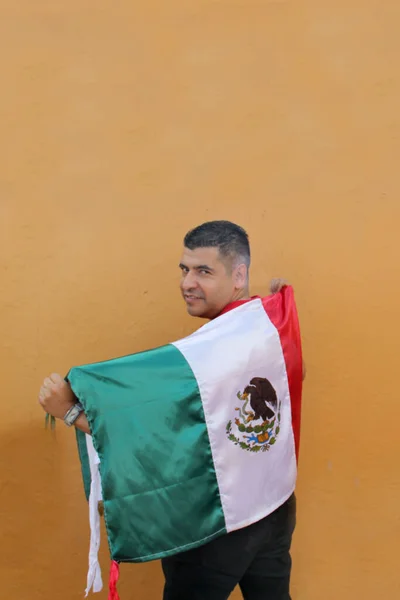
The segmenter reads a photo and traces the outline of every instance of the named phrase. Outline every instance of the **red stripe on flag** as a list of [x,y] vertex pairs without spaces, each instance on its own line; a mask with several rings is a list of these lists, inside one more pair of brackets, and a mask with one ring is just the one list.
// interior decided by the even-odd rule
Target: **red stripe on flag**
[[299,454],[302,392],[303,372],[301,338],[297,311],[294,296],[293,288],[290,286],[285,286],[280,293],[271,295],[262,299],[263,305],[266,312],[271,321],[278,331],[284,356],[286,367],[291,401],[292,423],[297,461]]

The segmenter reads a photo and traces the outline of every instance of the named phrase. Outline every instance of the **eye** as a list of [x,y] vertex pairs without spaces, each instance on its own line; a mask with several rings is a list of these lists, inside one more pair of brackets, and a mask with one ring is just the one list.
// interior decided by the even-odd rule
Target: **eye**
[[201,269],[199,272],[202,274],[210,274],[210,271],[209,271],[205,269]]

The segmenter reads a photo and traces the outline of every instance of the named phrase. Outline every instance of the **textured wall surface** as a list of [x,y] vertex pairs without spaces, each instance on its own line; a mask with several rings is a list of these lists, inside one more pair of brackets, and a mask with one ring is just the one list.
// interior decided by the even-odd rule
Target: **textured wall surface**
[[[188,318],[177,291],[180,242],[187,229],[209,218],[228,218],[243,224],[250,232],[253,248],[252,293],[265,293],[270,276],[286,275],[297,291],[307,366],[298,493],[298,526],[294,541],[293,600],[400,598],[398,567],[400,494],[398,418],[400,414],[397,384],[400,325],[398,313],[400,188],[398,169],[400,145],[400,6],[398,0],[297,0],[159,0],[133,1],[89,0],[2,0],[0,27],[0,356],[2,393],[0,407],[0,570],[2,596],[10,600],[79,599],[85,586],[88,542],[88,522],[73,434],[60,424],[54,436],[45,430],[36,398],[41,379],[53,370],[65,373],[70,366],[136,351],[179,338],[201,324]],[[161,597],[162,579],[159,564],[122,566],[121,598],[147,600]],[[104,542],[101,559],[107,576],[108,552]]]

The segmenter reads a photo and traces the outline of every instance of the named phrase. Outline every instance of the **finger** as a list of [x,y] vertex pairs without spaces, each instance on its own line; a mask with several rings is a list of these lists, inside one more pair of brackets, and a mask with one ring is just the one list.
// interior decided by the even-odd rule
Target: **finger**
[[52,373],[50,376],[50,380],[54,383],[62,383],[64,380],[62,376],[60,374],[56,373]]
[[49,378],[51,377],[46,377],[44,381],[43,387],[46,388],[51,388],[53,384],[53,381]]
[[270,289],[271,293],[277,293],[278,290],[279,292],[280,280],[281,279],[275,279],[277,278],[273,279],[272,279],[270,283]]
[[271,293],[276,293],[280,292],[282,288],[289,284],[288,283],[285,279],[281,278],[273,278],[270,284],[270,289]]

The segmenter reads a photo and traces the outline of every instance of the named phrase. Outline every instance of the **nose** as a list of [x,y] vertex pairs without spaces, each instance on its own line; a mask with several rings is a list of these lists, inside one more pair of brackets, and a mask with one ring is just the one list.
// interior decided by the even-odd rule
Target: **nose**
[[182,279],[181,286],[182,290],[185,292],[191,291],[197,287],[197,282],[195,274],[190,271],[185,274],[184,274]]

